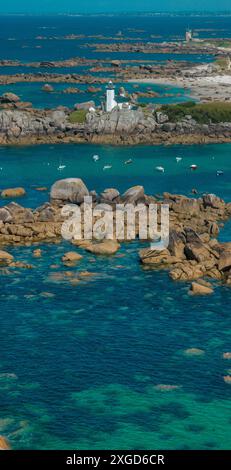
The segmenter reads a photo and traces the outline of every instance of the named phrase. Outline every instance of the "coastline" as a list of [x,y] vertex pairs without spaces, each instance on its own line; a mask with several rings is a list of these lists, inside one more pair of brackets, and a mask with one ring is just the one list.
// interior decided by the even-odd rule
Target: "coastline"
[[19,147],[46,144],[85,144],[97,144],[119,146],[126,146],[147,145],[149,144],[155,146],[161,145],[166,146],[178,144],[183,146],[196,144],[201,145],[208,144],[231,143],[231,135],[226,137],[224,136],[213,136],[211,135],[207,136],[200,134],[184,134],[174,135],[170,133],[167,135],[160,134],[152,135],[136,135],[138,134],[130,135],[94,135],[90,136],[88,135],[84,136],[80,135],[66,136],[57,135],[49,136],[36,136],[17,138],[4,141],[5,140],[0,140],[0,146]]
[[127,81],[131,83],[154,84],[165,85],[176,87],[180,87],[188,90],[191,98],[201,101],[231,101],[231,96],[229,90],[229,86],[231,86],[231,75],[225,74],[223,75],[219,75],[199,77],[185,77],[185,76],[173,78],[148,78],[129,80]]
[[34,145],[59,144],[88,144],[92,145],[97,144],[103,145],[122,146],[151,145],[155,146],[158,145],[163,145],[167,146],[172,145],[195,145],[231,143],[231,136],[218,135],[188,134],[175,134],[168,132],[170,133],[159,133],[147,135],[130,134],[128,135],[121,134],[83,135],[82,134],[69,136],[55,135],[18,137],[7,140],[0,138],[0,145],[8,147],[25,147]]

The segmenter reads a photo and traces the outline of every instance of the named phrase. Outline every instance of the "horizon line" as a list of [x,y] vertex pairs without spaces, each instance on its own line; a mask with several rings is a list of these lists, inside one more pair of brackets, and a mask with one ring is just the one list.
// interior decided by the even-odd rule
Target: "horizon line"
[[19,11],[11,12],[4,12],[0,11],[0,16],[21,16],[32,15],[36,16],[40,15],[69,16],[84,16],[117,15],[137,15],[135,14],[142,15],[163,15],[170,14],[168,15],[177,14],[220,14],[218,15],[225,14],[231,14],[231,9],[229,10],[171,10],[149,11],[138,10],[132,11],[126,11],[128,10],[120,11],[108,11],[90,12],[66,11],[67,12],[61,11],[52,11],[30,12],[31,11],[25,12],[17,12]]

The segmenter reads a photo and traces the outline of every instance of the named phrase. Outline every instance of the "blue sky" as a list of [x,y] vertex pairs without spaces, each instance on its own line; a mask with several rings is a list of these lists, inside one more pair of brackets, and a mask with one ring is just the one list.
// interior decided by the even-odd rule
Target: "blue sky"
[[231,10],[231,4],[230,0],[220,0],[218,3],[217,0],[160,0],[162,1],[156,0],[39,0],[35,2],[32,0],[11,0],[8,2],[1,2],[0,9],[0,13],[11,13],[15,12],[20,13],[32,13],[69,12],[67,11],[84,13],[107,12],[132,11],[159,11],[163,10],[167,11],[194,10],[215,10]]

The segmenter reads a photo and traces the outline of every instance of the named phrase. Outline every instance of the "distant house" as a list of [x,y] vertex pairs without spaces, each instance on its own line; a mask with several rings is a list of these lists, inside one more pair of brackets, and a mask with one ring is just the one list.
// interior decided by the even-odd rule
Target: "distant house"
[[187,43],[192,41],[193,39],[193,34],[192,30],[188,29],[187,28],[185,35],[185,39]]

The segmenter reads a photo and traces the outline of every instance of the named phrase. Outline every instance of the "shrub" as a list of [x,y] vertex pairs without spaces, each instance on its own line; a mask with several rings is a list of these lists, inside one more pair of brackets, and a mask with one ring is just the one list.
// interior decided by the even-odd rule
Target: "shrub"
[[171,122],[176,122],[181,120],[187,115],[191,115],[194,120],[201,124],[215,123],[226,122],[231,122],[231,103],[225,102],[197,103],[188,102],[177,105],[166,105],[162,107],[162,111],[167,114]]
[[80,123],[80,124],[85,122],[86,118],[87,112],[86,110],[76,110],[69,115],[69,119],[70,123]]

